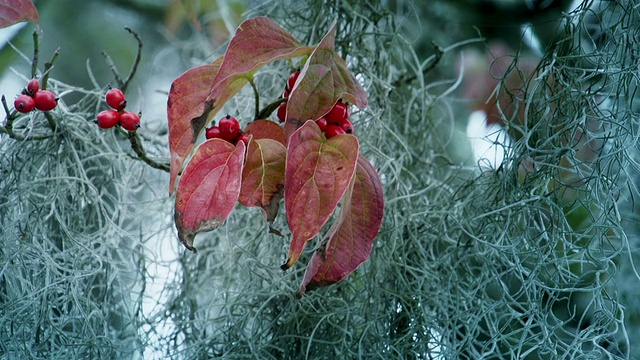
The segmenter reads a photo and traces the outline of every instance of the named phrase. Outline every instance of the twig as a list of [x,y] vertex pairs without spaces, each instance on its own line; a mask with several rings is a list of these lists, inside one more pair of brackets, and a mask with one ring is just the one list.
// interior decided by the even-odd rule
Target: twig
[[40,81],[40,86],[42,89],[46,89],[50,71],[52,69],[53,65],[59,54],[61,48],[57,48],[54,52],[49,62],[44,63],[44,70],[43,75]]
[[37,74],[38,59],[39,53],[39,38],[37,30],[36,29],[33,33],[34,50],[31,67],[31,78],[35,78]]
[[120,89],[124,92],[126,92],[126,89],[136,73],[141,59],[142,52],[142,48],[143,44],[138,34],[128,27],[124,27],[126,31],[133,35],[138,44],[136,56],[134,62],[130,71],[127,77],[122,84]]
[[116,83],[118,88],[122,88],[122,87],[124,83],[115,64],[111,58],[106,52],[107,51],[102,51],[102,54],[106,61],[108,66],[114,75]]
[[138,159],[144,162],[150,166],[156,169],[162,170],[166,172],[170,172],[170,168],[168,164],[159,163],[149,158],[146,154],[142,145],[139,137],[136,132],[128,132],[128,136],[131,146],[133,150],[136,154]]

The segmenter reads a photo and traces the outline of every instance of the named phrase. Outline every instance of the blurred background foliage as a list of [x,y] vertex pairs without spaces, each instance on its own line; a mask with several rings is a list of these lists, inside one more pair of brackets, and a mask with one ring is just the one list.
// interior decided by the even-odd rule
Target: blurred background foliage
[[[437,0],[418,3],[400,0],[359,1],[43,0],[35,2],[41,17],[40,57],[43,62],[60,47],[51,82],[62,98],[60,136],[50,141],[20,143],[1,136],[0,255],[0,355],[10,358],[411,358],[420,359],[531,358],[633,358],[640,350],[634,339],[640,336],[639,286],[634,263],[638,257],[638,220],[634,210],[638,184],[637,119],[639,103],[636,88],[639,9],[630,1],[597,1]],[[128,91],[129,108],[143,112],[142,137],[150,155],[167,162],[166,97],[172,80],[189,68],[210,62],[224,52],[224,45],[244,17],[267,14],[307,45],[318,42],[333,20],[339,21],[337,48],[369,91],[370,108],[352,114],[363,151],[378,169],[385,185],[386,218],[369,261],[342,283],[295,298],[303,266],[283,274],[278,267],[287,251],[287,239],[268,233],[260,213],[239,207],[220,230],[198,236],[199,254],[183,253],[172,225],[172,199],[167,197],[167,176],[129,158],[128,141],[116,133],[99,131],[91,121],[103,106],[101,96],[115,78],[102,53],[108,54],[121,74],[127,74],[136,53],[136,42],[124,29],[125,25],[139,34],[144,44],[141,66]],[[10,100],[29,78],[31,52],[33,25],[22,24],[3,31],[12,43],[0,49],[1,91]],[[467,130],[473,112],[479,110],[502,136],[497,148],[503,163],[476,157]],[[255,80],[268,97],[277,97],[292,65],[284,61],[265,68]],[[242,92],[227,107],[248,120],[253,106],[251,91]],[[33,114],[30,125],[42,125],[43,119]],[[273,226],[287,228],[282,217]]]

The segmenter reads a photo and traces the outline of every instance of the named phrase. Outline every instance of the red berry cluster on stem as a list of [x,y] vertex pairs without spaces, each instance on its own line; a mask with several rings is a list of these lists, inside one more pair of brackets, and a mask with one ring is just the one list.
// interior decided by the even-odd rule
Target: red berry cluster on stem
[[23,90],[21,95],[17,96],[14,102],[14,107],[18,112],[25,113],[31,112],[35,109],[42,111],[49,111],[54,109],[57,105],[58,100],[55,94],[48,90],[40,90],[40,84],[39,80],[34,78],[35,79],[30,80],[26,88]]
[[316,123],[319,127],[321,131],[325,134],[326,138],[330,138],[342,134],[353,134],[354,131],[353,126],[349,119],[350,117],[348,105],[340,100],[338,100],[328,113],[316,121]]
[[119,124],[124,129],[131,132],[136,131],[140,126],[140,115],[134,112],[125,110],[127,103],[124,93],[120,89],[112,88],[105,94],[105,99],[107,103],[112,109],[101,111],[97,116],[97,120],[96,122],[101,129],[109,129]]
[[249,134],[242,131],[238,120],[234,117],[228,114],[219,120],[218,125],[214,125],[206,129],[205,134],[206,139],[210,139],[217,138],[225,140],[235,145],[240,141],[241,141],[247,144],[249,140]]

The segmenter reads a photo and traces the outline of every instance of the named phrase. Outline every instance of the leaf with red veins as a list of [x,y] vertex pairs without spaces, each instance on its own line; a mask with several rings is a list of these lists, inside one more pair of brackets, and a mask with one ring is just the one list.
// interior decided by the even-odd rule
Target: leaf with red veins
[[326,140],[315,121],[308,121],[293,134],[288,143],[285,171],[285,196],[286,216],[292,235],[288,260],[281,268],[288,269],[296,263],[307,242],[318,234],[333,212],[349,186],[355,171],[359,147],[358,139],[348,134],[338,135]]
[[368,100],[366,92],[349,70],[345,61],[335,51],[336,23],[330,30],[315,49],[302,69],[297,81],[290,94],[287,103],[287,108],[285,124],[285,133],[290,134],[307,120],[317,120],[329,111],[339,99],[354,104],[362,110],[367,106]]
[[359,156],[355,174],[350,188],[345,197],[345,202],[339,218],[328,234],[329,239],[323,247],[314,253],[307,267],[303,281],[298,294],[320,287],[329,285],[341,281],[369,258],[373,242],[378,233],[381,226],[384,212],[384,201],[381,181],[375,169],[366,158]]
[[284,145],[286,144],[286,136],[282,127],[278,124],[273,121],[269,120],[255,120],[250,123],[246,126],[244,131],[252,135],[254,140],[259,139],[271,139],[279,142]]
[[0,0],[0,29],[23,21],[33,21],[39,28],[39,15],[35,6],[32,0]]
[[236,146],[222,139],[210,139],[200,145],[187,165],[178,184],[175,207],[175,221],[179,238],[187,249],[194,251],[193,243],[196,233],[214,230],[224,222],[234,208],[239,196],[240,191],[245,148],[244,142],[239,142]]
[[210,93],[207,100],[216,103],[220,103],[219,99],[220,95],[224,90],[225,82],[240,77],[247,77],[261,67],[276,60],[294,58],[309,54],[313,51],[314,47],[303,46],[288,32],[283,29],[268,17],[260,16],[245,21],[238,27],[225,53],[223,62],[210,88]]
[[170,185],[169,194],[173,193],[176,179],[180,172],[185,161],[195,146],[196,140],[208,121],[228,99],[237,93],[248,81],[243,78],[235,79],[225,82],[223,92],[218,98],[218,106],[211,101],[207,101],[211,84],[224,59],[220,57],[212,64],[200,66],[187,71],[175,80],[172,84],[168,99],[167,108],[169,132],[169,145],[171,158],[170,165]]
[[260,207],[264,212],[267,221],[272,222],[276,217],[279,207],[279,201],[282,197],[285,180],[285,167],[286,149],[284,145],[278,141],[266,138],[259,139],[255,139],[249,143],[242,175],[242,184],[239,198],[239,202],[245,206],[249,207],[254,206]]

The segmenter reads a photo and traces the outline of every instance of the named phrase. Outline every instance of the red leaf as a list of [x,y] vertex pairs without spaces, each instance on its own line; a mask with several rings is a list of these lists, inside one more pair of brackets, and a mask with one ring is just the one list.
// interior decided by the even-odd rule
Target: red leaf
[[175,220],[179,238],[187,249],[194,251],[193,243],[196,233],[213,230],[222,224],[234,208],[240,192],[242,170],[245,148],[244,142],[239,142],[236,147],[223,139],[210,139],[200,145],[187,165],[178,184],[175,208]]
[[32,0],[0,0],[0,28],[6,27],[22,21],[31,21],[38,25],[39,25],[39,16],[36,8],[34,5]]
[[[213,102],[206,101],[213,80],[219,69],[224,58],[220,57],[213,64],[200,66],[187,71],[172,83],[167,106],[169,133],[169,144],[171,157],[170,170],[170,185],[169,194],[173,193],[176,179],[185,160],[193,149],[197,138],[211,116],[215,114],[222,105],[214,106]],[[247,79],[237,79],[225,83],[224,91],[217,100],[223,103],[240,90],[246,83]]]
[[249,144],[242,176],[242,184],[239,198],[239,202],[246,206],[256,206],[262,208],[268,221],[274,220],[279,208],[278,203],[282,196],[285,180],[285,168],[286,148],[282,143],[268,138],[259,139],[254,139]]
[[222,65],[211,86],[211,92],[207,100],[220,105],[219,98],[225,87],[225,82],[240,77],[244,77],[266,64],[276,60],[298,57],[309,54],[313,51],[312,47],[301,46],[293,36],[267,17],[260,16],[244,21],[237,29],[225,53]]
[[355,170],[359,146],[357,138],[347,134],[335,136],[327,141],[314,121],[308,121],[293,134],[288,143],[285,173],[285,203],[287,220],[292,233],[288,262],[281,267],[285,269],[290,268],[298,259],[308,240],[316,236],[327,221],[349,186]]
[[269,120],[254,120],[246,126],[244,131],[252,135],[254,140],[259,139],[272,139],[279,142],[284,145],[286,144],[286,136],[282,127],[278,124],[273,121]]
[[339,219],[329,232],[329,240],[322,249],[314,253],[306,271],[299,293],[301,294],[309,290],[341,281],[369,257],[374,239],[377,235],[382,223],[384,208],[383,192],[381,182],[375,169],[366,158],[359,156],[355,174]]
[[301,124],[310,119],[315,120],[327,113],[339,99],[354,104],[362,109],[366,107],[368,103],[366,92],[349,70],[345,61],[335,51],[336,23],[332,27],[313,52],[303,68],[295,85],[291,91],[287,104],[287,109],[285,130],[289,135]]

